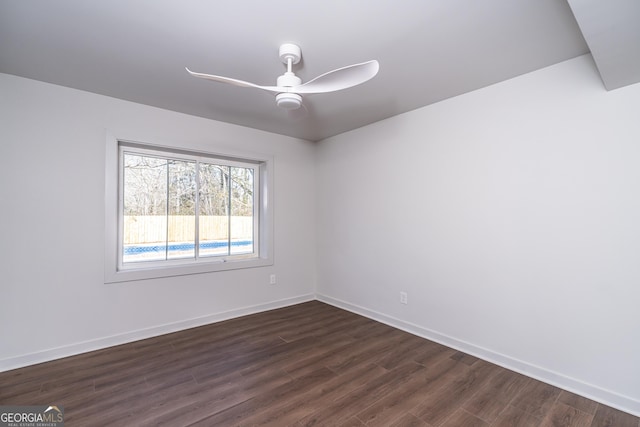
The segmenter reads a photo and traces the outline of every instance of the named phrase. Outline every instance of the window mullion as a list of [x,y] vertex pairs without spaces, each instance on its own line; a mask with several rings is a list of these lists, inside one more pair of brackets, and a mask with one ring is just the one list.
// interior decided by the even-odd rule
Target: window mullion
[[228,175],[228,195],[227,193],[228,201],[228,219],[227,223],[228,229],[227,234],[228,232],[228,251],[227,255],[230,256],[231,254],[231,225],[232,220],[231,215],[232,211],[232,207],[231,202],[232,204],[231,190],[232,186],[231,167],[229,166],[227,167]]
[[170,201],[170,175],[169,177],[170,171],[170,162],[167,158],[166,165],[166,200],[165,215],[166,221],[165,228],[166,226],[165,245],[165,260],[169,260],[169,223]]
[[194,235],[195,255],[195,259],[198,260],[199,258],[199,250],[200,246],[199,242],[200,238],[199,234],[200,226],[199,228],[200,218],[200,161],[196,159],[195,170],[196,193],[195,196],[195,210],[194,214],[195,220],[195,231]]
[[261,244],[260,233],[257,232],[260,230],[259,222],[260,214],[260,207],[262,206],[263,196],[260,168],[253,168],[253,182],[252,195],[253,209],[252,213],[253,215],[252,244],[253,244],[252,248],[254,253],[258,252]]

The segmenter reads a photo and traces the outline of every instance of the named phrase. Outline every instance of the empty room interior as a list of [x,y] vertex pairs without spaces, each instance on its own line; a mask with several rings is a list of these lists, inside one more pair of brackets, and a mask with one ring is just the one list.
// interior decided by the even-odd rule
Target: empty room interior
[[68,426],[118,425],[527,426],[640,426],[640,13],[640,2],[633,0],[543,0],[257,1],[164,1],[0,0],[0,194],[1,204],[0,413],[14,407],[54,406]]

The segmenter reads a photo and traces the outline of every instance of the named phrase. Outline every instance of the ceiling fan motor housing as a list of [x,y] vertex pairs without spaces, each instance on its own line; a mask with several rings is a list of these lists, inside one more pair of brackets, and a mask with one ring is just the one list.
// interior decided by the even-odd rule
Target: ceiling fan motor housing
[[288,88],[298,86],[302,83],[301,79],[291,72],[286,72],[277,78],[277,87]]

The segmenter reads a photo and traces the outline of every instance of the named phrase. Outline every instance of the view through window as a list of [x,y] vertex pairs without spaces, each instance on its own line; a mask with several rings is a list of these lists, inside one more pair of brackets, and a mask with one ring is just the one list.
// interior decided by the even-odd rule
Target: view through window
[[259,183],[259,168],[257,164],[178,153],[165,153],[158,151],[122,146],[120,159],[121,169],[120,202],[120,239],[121,265],[125,267],[139,263],[194,262],[202,262],[208,259],[257,256],[256,252],[259,221],[257,206]]

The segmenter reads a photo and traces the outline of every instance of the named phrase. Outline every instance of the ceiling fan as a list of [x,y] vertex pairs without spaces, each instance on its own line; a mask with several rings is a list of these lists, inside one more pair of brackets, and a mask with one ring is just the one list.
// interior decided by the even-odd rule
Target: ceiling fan
[[296,110],[302,106],[302,94],[326,93],[346,89],[361,84],[371,79],[379,72],[379,61],[373,60],[336,69],[323,74],[305,83],[292,72],[292,66],[299,63],[301,56],[301,48],[294,44],[288,43],[280,46],[279,55],[282,62],[287,65],[287,71],[277,78],[276,86],[264,86],[232,78],[214,75],[193,72],[187,68],[186,69],[192,76],[242,87],[256,88],[276,94],[276,106],[289,110]]

